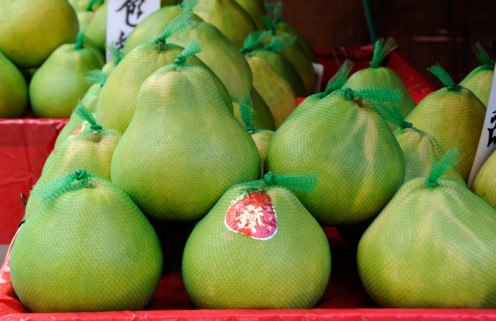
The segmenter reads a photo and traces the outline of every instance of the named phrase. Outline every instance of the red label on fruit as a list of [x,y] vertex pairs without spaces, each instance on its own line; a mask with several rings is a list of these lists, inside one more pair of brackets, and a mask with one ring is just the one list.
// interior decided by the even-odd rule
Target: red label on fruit
[[266,240],[271,238],[277,233],[277,218],[270,196],[262,191],[254,191],[252,192],[240,194],[231,204],[226,213],[225,220],[225,224],[227,228],[236,233],[239,233],[258,240]]

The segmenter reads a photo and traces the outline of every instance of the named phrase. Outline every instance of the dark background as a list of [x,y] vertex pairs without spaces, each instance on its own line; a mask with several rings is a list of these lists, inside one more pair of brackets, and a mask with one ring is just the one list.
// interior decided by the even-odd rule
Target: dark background
[[[395,38],[399,45],[397,51],[407,59],[424,77],[436,87],[440,87],[441,83],[426,68],[438,63],[447,70],[455,82],[459,82],[467,73],[480,64],[473,50],[475,44],[478,40],[484,49],[493,57],[489,44],[492,39],[496,39],[496,0],[474,0],[468,1],[456,0],[369,0],[377,36],[386,38],[391,37]],[[282,19],[295,27],[309,39],[315,48],[357,47],[371,43],[363,0],[283,0]]]

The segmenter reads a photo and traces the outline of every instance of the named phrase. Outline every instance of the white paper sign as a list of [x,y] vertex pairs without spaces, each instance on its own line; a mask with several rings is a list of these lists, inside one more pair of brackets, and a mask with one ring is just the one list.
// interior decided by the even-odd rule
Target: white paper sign
[[316,76],[314,84],[314,93],[318,93],[322,91],[321,88],[323,77],[324,70],[324,66],[321,64],[316,63],[312,63]]
[[496,75],[495,71],[493,78],[491,89],[483,127],[478,146],[472,167],[468,182],[468,186],[471,187],[479,170],[487,159],[496,148]]
[[160,8],[160,0],[108,0],[107,24],[106,37],[106,57],[107,61],[112,58],[109,48],[115,48],[122,50],[123,47],[127,38],[136,25],[151,13]]

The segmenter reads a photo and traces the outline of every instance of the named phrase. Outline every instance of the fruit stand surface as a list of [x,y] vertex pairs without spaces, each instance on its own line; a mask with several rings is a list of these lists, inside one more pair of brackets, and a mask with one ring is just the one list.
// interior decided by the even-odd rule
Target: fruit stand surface
[[[313,309],[272,309],[214,310],[197,309],[191,304],[183,284],[180,269],[182,247],[194,224],[188,223],[171,223],[153,222],[162,237],[165,261],[164,274],[152,300],[144,311],[73,312],[75,313],[31,313],[21,304],[14,291],[10,282],[9,259],[8,254],[0,270],[0,321],[21,320],[48,320],[57,321],[80,320],[84,321],[109,320],[123,321],[128,320],[214,320],[223,321],[248,320],[252,321],[293,320],[420,320],[424,321],[431,320],[496,320],[496,310],[482,309],[414,309],[380,308],[370,299],[360,282],[356,266],[355,247],[343,239],[334,227],[324,227],[330,244],[333,264],[331,278],[323,296]],[[45,160],[52,150],[56,138],[66,121],[65,119],[38,119],[27,117],[22,119],[0,120],[0,245],[7,246],[13,239],[24,214],[24,205],[21,195],[29,196],[29,192],[39,176]],[[371,58],[371,46],[360,48],[338,48],[330,50],[317,50],[316,55],[316,62],[324,65],[323,89],[327,80],[335,73],[346,58],[354,60],[356,69],[366,68]],[[420,75],[400,54],[393,52],[387,61],[387,66],[394,70],[399,74],[416,103],[435,88],[425,80]]]

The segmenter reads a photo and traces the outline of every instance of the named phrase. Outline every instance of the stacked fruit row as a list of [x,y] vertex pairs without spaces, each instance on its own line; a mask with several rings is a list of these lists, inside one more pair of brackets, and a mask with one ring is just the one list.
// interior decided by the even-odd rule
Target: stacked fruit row
[[[33,312],[127,310],[145,309],[161,279],[165,252],[149,219],[167,222],[177,221],[197,223],[186,243],[182,260],[182,277],[189,296],[197,308],[310,308],[318,302],[327,286],[332,268],[330,246],[321,226],[335,226],[357,249],[357,263],[364,288],[379,305],[387,307],[496,307],[496,283],[491,272],[495,270],[496,204],[491,182],[494,164],[489,159],[470,189],[467,184],[485,115],[487,102],[474,93],[494,65],[492,59],[457,85],[439,64],[429,68],[445,85],[415,105],[397,74],[382,63],[397,44],[392,38],[375,42],[371,67],[351,73],[353,62],[347,61],[321,92],[310,95],[314,76],[309,70],[313,59],[303,37],[280,20],[280,6],[276,6],[270,19],[261,1],[199,1],[165,6],[144,20],[129,37],[122,57],[117,55],[101,70],[92,74],[94,82],[71,114],[27,202],[25,223],[18,233],[11,252],[11,282],[22,303]],[[296,95],[309,96],[296,108]],[[472,82],[480,84],[469,90]]]

